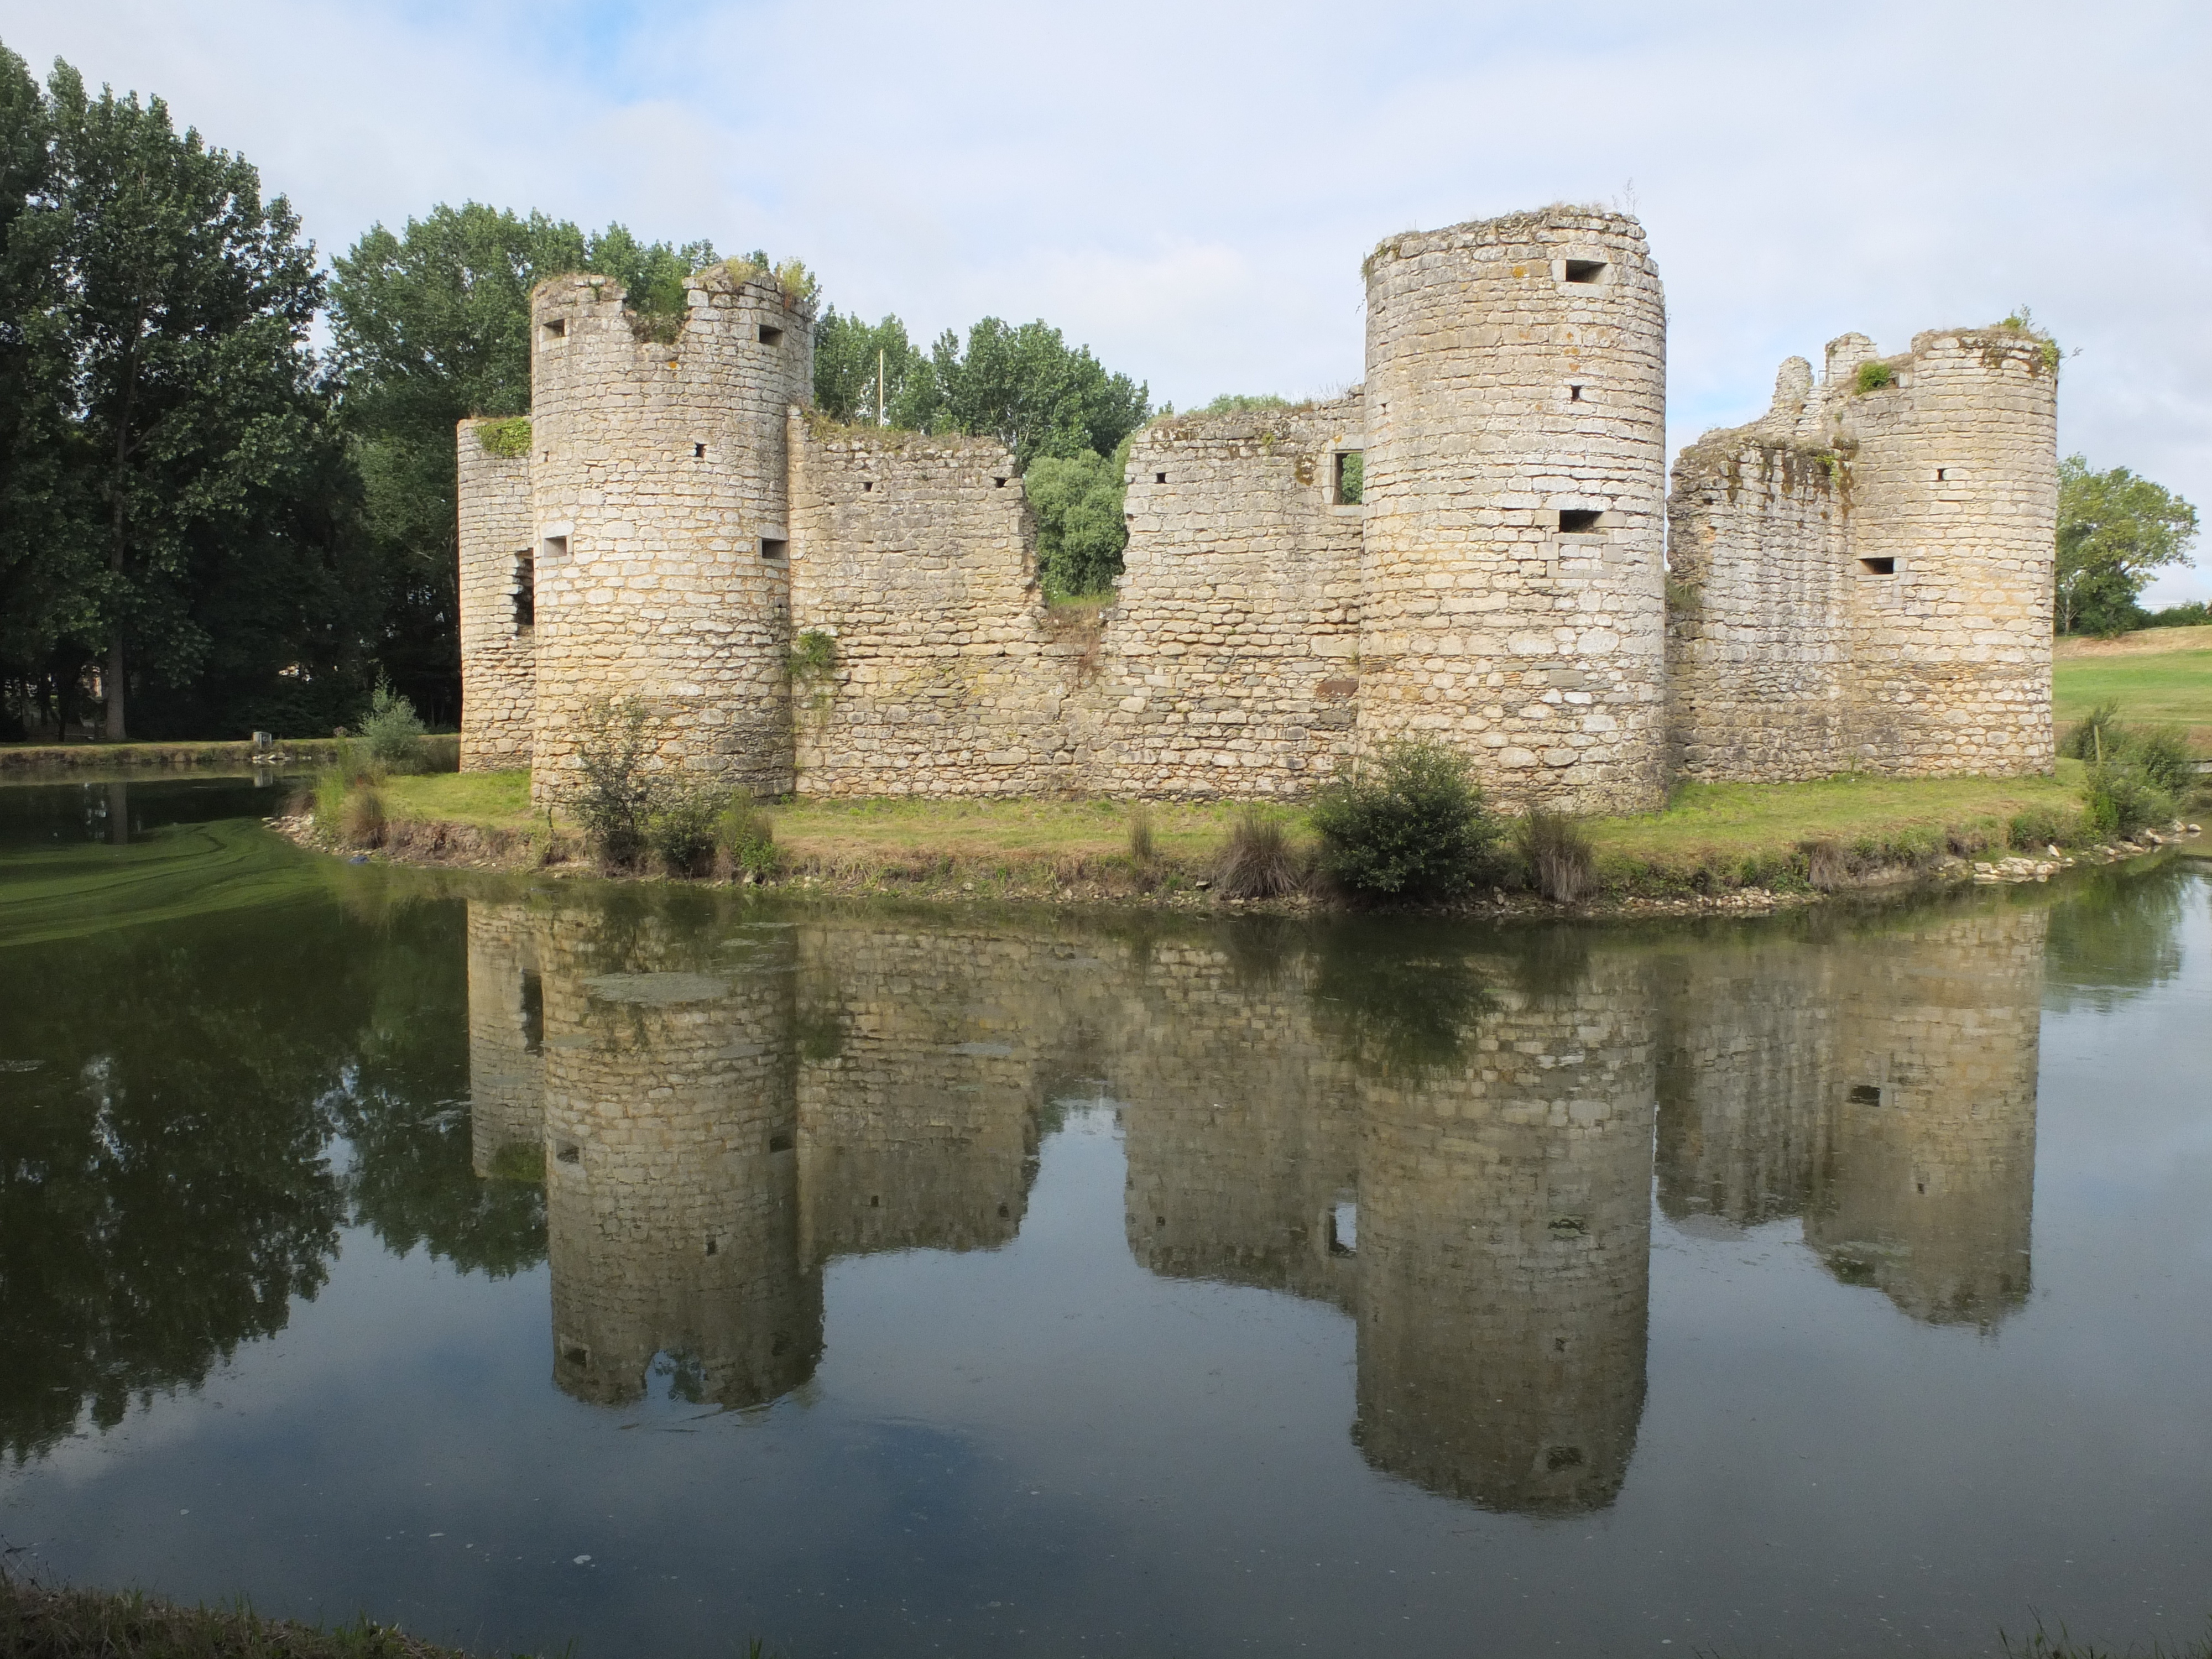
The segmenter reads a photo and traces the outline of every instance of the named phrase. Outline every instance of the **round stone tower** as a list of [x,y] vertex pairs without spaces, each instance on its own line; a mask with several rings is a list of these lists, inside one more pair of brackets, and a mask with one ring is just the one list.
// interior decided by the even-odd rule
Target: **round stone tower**
[[1386,240],[1367,261],[1367,408],[1359,730],[1364,749],[1406,736],[1439,741],[1471,757],[1494,802],[1613,811],[1654,809],[1663,800],[1664,303],[1640,226],[1632,217],[1598,209],[1557,207]]
[[1828,440],[1841,461],[1846,490],[1840,560],[1847,597],[1844,611],[1857,675],[1856,764],[1908,775],[2008,775],[2049,771],[2054,757],[2050,707],[2053,557],[2057,510],[2056,386],[2060,354],[2050,339],[2021,326],[1923,331],[1904,356],[1880,360],[1863,337],[1848,336],[1831,344],[1824,401]]
[[787,690],[788,620],[786,411],[811,402],[812,312],[764,272],[732,262],[694,274],[681,319],[644,319],[628,309],[622,288],[607,277],[578,275],[550,279],[536,290],[532,319],[532,508],[535,522],[536,684],[533,791],[539,800],[553,799],[570,781],[578,738],[602,700],[629,700],[643,710],[655,764],[769,793],[789,789],[793,771]]

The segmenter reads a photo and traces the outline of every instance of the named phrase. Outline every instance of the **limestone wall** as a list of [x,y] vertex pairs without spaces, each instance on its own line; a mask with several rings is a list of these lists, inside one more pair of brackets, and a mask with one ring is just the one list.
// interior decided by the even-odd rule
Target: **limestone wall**
[[1335,501],[1336,457],[1364,446],[1364,402],[1357,392],[1340,401],[1301,409],[1161,418],[1139,431],[1130,448],[1127,504],[1129,539],[1115,605],[1103,615],[1095,665],[1078,678],[1077,716],[1085,743],[1084,787],[1118,795],[1243,796],[1308,793],[1355,747],[1362,507]]
[[819,426],[793,410],[787,439],[793,459],[792,592],[793,636],[817,631],[834,640],[835,665],[826,675],[799,675],[793,690],[798,769],[808,794],[951,796],[1048,793],[1078,786],[1078,734],[1068,715],[1079,649],[1054,636],[1036,586],[1033,529],[1011,455],[994,441]]
[[538,549],[536,797],[548,799],[564,785],[586,710],[599,697],[634,697],[647,708],[658,763],[770,793],[791,787],[793,760],[785,678],[789,640],[787,410],[811,401],[812,314],[749,266],[727,264],[694,275],[683,324],[665,343],[626,308],[620,287],[600,276],[562,276],[540,285],[532,302],[533,501]]
[[1599,210],[1557,208],[1389,240],[1367,261],[1366,501],[1358,732],[1367,744],[1412,733],[1447,743],[1475,758],[1486,785],[1499,800],[1621,812],[1656,807],[1662,794],[1664,302],[1657,274],[1635,220]]
[[[2048,770],[2053,752],[2050,716],[2051,572],[2056,517],[2055,362],[2045,341],[2002,328],[1922,333],[1906,355],[1882,360],[1862,335],[1832,341],[1820,386],[1800,358],[1784,364],[1770,413],[1753,426],[1708,434],[1679,459],[1669,507],[1676,604],[1669,629],[1670,746],[1683,772],[1696,778],[1782,780],[1858,769],[1891,775],[2019,775]],[[1863,363],[1881,362],[1890,383],[1860,392],[1856,377]]]
[[482,441],[483,422],[462,421],[455,432],[459,486],[459,632],[465,675],[460,736],[460,769],[466,771],[514,769],[531,764],[534,707],[534,539],[529,455],[502,456],[488,451]]

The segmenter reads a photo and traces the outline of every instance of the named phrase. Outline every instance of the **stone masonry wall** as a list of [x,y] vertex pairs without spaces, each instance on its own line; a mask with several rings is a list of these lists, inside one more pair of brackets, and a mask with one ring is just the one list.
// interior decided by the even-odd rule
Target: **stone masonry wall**
[[460,737],[460,769],[465,772],[526,768],[532,761],[535,695],[534,630],[522,606],[531,600],[535,545],[528,453],[506,457],[487,451],[481,438],[485,422],[463,420],[457,428],[459,578],[459,632],[466,678]]
[[600,276],[562,276],[541,284],[533,300],[533,495],[538,555],[536,799],[549,800],[564,786],[589,706],[600,697],[634,698],[646,708],[657,763],[769,793],[790,789],[793,762],[787,692],[788,621],[786,411],[811,400],[812,313],[748,265],[718,265],[693,276],[683,324],[665,343],[626,308],[620,287]]
[[[1923,332],[1906,355],[1882,360],[1863,335],[1832,341],[1820,386],[1802,359],[1784,363],[1771,412],[1754,426],[1710,434],[1680,458],[1669,507],[1676,604],[1669,628],[1669,744],[1682,772],[1695,778],[1772,781],[1863,770],[1889,775],[2013,775],[2048,770],[2053,752],[2050,716],[2051,570],[2056,517],[2055,355],[2038,336],[2002,328]],[[1890,382],[1861,392],[1857,372],[1867,362],[1883,364]]]
[[526,1174],[541,1167],[544,1132],[544,1021],[542,981],[537,962],[533,924],[528,912],[520,906],[470,900],[467,910],[470,1089],[472,1169],[479,1176]]
[[1355,747],[1362,507],[1335,501],[1336,457],[1364,445],[1364,405],[1358,392],[1335,402],[1293,410],[1162,417],[1139,431],[1130,449],[1127,509],[1129,539],[1115,603],[1102,614],[1095,668],[1079,678],[1078,721],[1084,738],[1084,787],[1119,796],[1239,796],[1305,793],[1328,778]]
[[1510,807],[1532,803],[1602,811],[1647,811],[1661,804],[1663,778],[1664,301],[1637,222],[1601,210],[1556,208],[1387,240],[1368,259],[1366,504],[1358,732],[1366,745],[1410,734],[1442,741],[1472,757],[1490,793]]
[[805,793],[833,796],[1046,793],[1078,787],[1077,732],[1067,716],[1079,650],[1053,636],[1036,586],[1032,526],[1011,455],[993,440],[819,426],[793,410],[787,434],[793,467],[791,574],[793,637],[817,632],[834,640],[835,664],[825,676],[795,672],[792,692],[798,769]]

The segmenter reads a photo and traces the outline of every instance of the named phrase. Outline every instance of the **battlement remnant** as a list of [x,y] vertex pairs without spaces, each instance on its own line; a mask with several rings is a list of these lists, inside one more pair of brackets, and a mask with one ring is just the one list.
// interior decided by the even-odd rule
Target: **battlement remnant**
[[1125,568],[1115,593],[1077,605],[1051,603],[1039,581],[1034,523],[1014,457],[994,440],[833,427],[811,412],[812,310],[765,272],[732,262],[693,275],[680,317],[641,317],[608,278],[571,275],[541,283],[532,306],[533,406],[528,422],[462,422],[459,447],[465,769],[532,764],[539,800],[558,796],[593,706],[628,699],[646,710],[655,765],[765,794],[1299,796],[1383,743],[1425,738],[1468,755],[1493,802],[1607,812],[1656,808],[1670,777],[1784,780],[1855,769],[1894,775],[2038,773],[2050,768],[2050,572],[2056,508],[2055,348],[2018,324],[1926,332],[1895,358],[1855,334],[1830,344],[1823,377],[1791,358],[1765,416],[1686,449],[1665,493],[1665,299],[1640,224],[1602,208],[1561,206],[1389,239],[1367,260],[1367,380],[1334,402],[1153,420],[1129,446]]

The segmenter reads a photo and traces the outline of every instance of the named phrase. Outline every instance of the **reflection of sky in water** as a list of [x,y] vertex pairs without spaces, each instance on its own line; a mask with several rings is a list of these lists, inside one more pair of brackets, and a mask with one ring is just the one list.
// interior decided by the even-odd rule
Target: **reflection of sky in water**
[[[1976,1132],[1972,1081],[1918,1071],[1839,1026],[1832,1034],[1835,1098],[1793,1127],[1749,1039],[1729,1051],[1751,1080],[1733,1101],[1662,1042],[1647,1059],[1662,1116],[1629,1237],[1649,1224],[1648,1340],[1562,1364],[1589,1409],[1630,1413],[1625,1479],[1598,1508],[1496,1513],[1378,1471],[1354,1431],[1403,1366],[1431,1363],[1464,1380],[1546,1375],[1468,1342],[1449,1275],[1363,1334],[1357,1310],[1393,1261],[1499,1261],[1466,1242],[1515,1201],[1467,1188],[1468,1164],[1432,1194],[1376,1174],[1419,1165],[1440,1075],[1461,1075],[1484,1036],[1548,1018],[1620,970],[1610,943],[1481,970],[1473,1039],[1359,1002],[1346,957],[1324,977],[1343,1063],[1273,1118],[1305,1138],[1271,1153],[1316,1225],[1309,1252],[1235,1253],[1170,1200],[1205,1192],[1224,1228],[1280,1199],[1236,1183],[1233,1122],[1207,1117],[1242,1072],[1258,1097],[1279,1081],[1239,1011],[1296,1005],[1301,942],[1229,940],[1236,969],[1177,1018],[1219,1038],[1139,1073],[1099,1030],[1036,1062],[1052,1085],[1033,1178],[1000,1237],[988,1206],[962,1222],[986,1247],[830,1255],[821,1270],[821,1360],[772,1404],[722,1412],[700,1398],[707,1370],[672,1331],[644,1339],[641,1399],[600,1407],[555,1389],[553,1270],[542,1261],[496,1279],[347,1225],[328,1282],[275,1335],[241,1345],[199,1392],[155,1397],[109,1433],[84,1432],[0,1478],[0,1534],[40,1571],[336,1618],[365,1608],[427,1635],[481,1645],[720,1654],[756,1632],[794,1652],[1216,1652],[1241,1647],[1498,1650],[1975,1651],[2043,1613],[2115,1644],[2195,1636],[2207,1614],[2212,1346],[2212,1132],[2203,1083],[2212,1015],[2212,931],[2201,876],[2079,898],[2164,924],[2148,945],[2100,917],[2054,919],[2027,992],[2044,985],[2031,1194],[1958,1196],[1972,1234],[1895,1232],[1868,1182],[1942,1182],[1895,1115]],[[1861,934],[1733,930],[1640,934],[1656,1009],[1711,981],[1786,1008],[1796,974],[1826,1008],[1978,1001],[1892,921]],[[323,1087],[407,1105],[327,1149],[350,1192],[383,1170],[384,1236],[434,1236],[474,1186],[388,1170],[468,1151],[450,1121],[458,1050],[434,1063],[368,1043]],[[804,930],[759,930],[794,966],[729,981],[737,1002],[788,994],[805,1066],[833,1067],[879,1038],[883,1008],[808,979]],[[1048,1043],[910,994],[908,1011],[972,1079],[998,1076]],[[1132,997],[1216,948],[1204,931],[1148,943],[1139,967],[1110,933],[1083,942],[1084,973]],[[2033,1256],[2017,1291],[1944,1323],[1917,1274],[1987,1275],[1992,1236],[2019,1226]],[[1540,1268],[1617,1237],[1601,1181],[1568,1214],[1523,1205]],[[613,1033],[720,1005],[617,978],[587,1015]],[[1854,1285],[1805,1240],[1845,1224],[1902,1256]],[[1723,1108],[1804,1146],[1730,1188],[1739,1147]],[[840,1237],[932,1223],[861,1206],[817,1214]],[[416,912],[425,957],[462,951],[460,908]],[[1544,1402],[1497,1400],[1486,1423],[1539,1424]],[[547,970],[545,1045],[562,1040],[564,987]],[[721,925],[679,971],[717,975]],[[1817,978],[1852,955],[1870,970],[1838,990]],[[1745,1005],[1698,1016],[1759,1036]],[[388,1009],[387,1041],[434,1011]],[[1999,894],[1940,914],[2010,914]],[[929,956],[929,929],[907,923],[900,948]],[[1480,1445],[1449,1464],[1489,1479]]]

